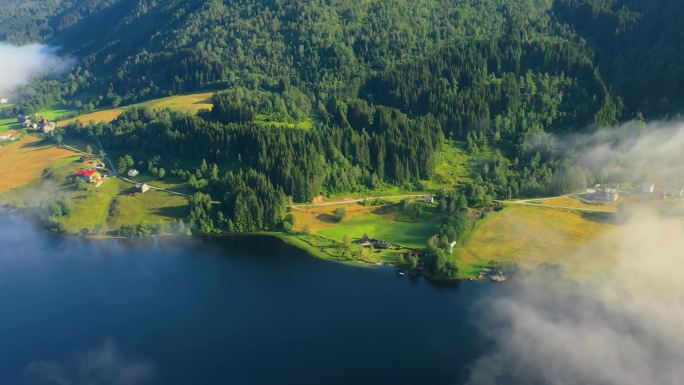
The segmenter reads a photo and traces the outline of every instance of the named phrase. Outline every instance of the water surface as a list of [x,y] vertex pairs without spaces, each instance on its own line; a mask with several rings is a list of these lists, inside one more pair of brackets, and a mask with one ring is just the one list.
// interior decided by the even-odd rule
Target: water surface
[[126,374],[119,384],[418,384],[457,384],[466,381],[470,365],[486,349],[477,328],[477,313],[472,310],[478,300],[501,289],[488,283],[469,283],[448,287],[435,286],[424,281],[398,277],[393,270],[350,267],[317,260],[275,239],[260,237],[238,237],[204,241],[170,239],[130,241],[90,241],[52,236],[16,217],[0,215],[0,384],[54,384],[60,378],[73,383],[117,383],[106,377]]

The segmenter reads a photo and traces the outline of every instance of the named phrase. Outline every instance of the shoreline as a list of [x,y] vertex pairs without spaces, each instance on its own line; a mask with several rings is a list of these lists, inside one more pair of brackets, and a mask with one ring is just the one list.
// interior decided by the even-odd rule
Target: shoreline
[[[26,213],[19,209],[13,208],[9,209],[0,207],[0,215],[17,216],[29,222],[43,231],[50,235],[59,237],[92,241],[115,241],[155,239],[188,237],[192,238],[203,239],[243,236],[263,236],[275,238],[286,244],[304,252],[313,258],[325,261],[351,266],[369,269],[378,268],[394,268],[397,272],[405,270],[394,264],[386,262],[373,263],[358,259],[337,257],[325,252],[301,239],[298,234],[287,233],[278,231],[262,231],[243,233],[231,233],[225,232],[198,236],[182,234],[152,234],[141,236],[129,237],[114,235],[90,234],[84,235],[77,233],[55,231],[48,228],[37,218]],[[439,284],[453,284],[462,281],[471,281],[472,279],[460,277],[456,278],[435,278],[426,274],[411,277],[423,277],[427,281]],[[405,275],[410,276],[409,271]]]

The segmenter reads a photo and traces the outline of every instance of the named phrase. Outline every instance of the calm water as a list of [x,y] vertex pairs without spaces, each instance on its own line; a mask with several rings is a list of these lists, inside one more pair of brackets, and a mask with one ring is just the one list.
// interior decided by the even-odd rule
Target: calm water
[[204,384],[457,384],[466,381],[469,367],[485,348],[476,326],[477,316],[472,309],[478,299],[501,289],[488,283],[465,283],[455,287],[441,287],[396,276],[393,270],[348,267],[317,260],[274,239],[241,237],[208,242],[169,240],[91,242],[50,236],[15,217],[0,216],[0,384]]

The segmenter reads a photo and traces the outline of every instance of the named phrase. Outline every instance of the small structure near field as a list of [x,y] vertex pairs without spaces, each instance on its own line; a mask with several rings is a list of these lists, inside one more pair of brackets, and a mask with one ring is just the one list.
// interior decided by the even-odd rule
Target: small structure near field
[[136,187],[139,190],[137,191],[143,194],[150,190],[150,186],[145,183],[141,183],[143,184],[137,184]]
[[599,203],[602,204],[609,203],[613,203],[618,201],[620,197],[620,190],[616,187],[603,187],[599,186],[593,189],[589,189],[584,193],[576,195],[580,200],[586,203],[593,204]]
[[18,135],[16,131],[9,131],[0,135],[0,143],[14,141],[19,139],[19,133]]
[[655,189],[655,184],[653,183],[647,182],[643,182],[641,186],[641,192],[644,193],[654,193]]
[[684,188],[678,187],[669,187],[667,191],[667,196],[674,198],[680,198],[684,197]]
[[55,122],[51,122],[47,119],[45,117],[41,117],[38,121],[37,125],[37,129],[42,132],[48,134],[46,133],[51,133],[55,130],[56,126]]
[[6,98],[2,97],[1,99],[0,97],[0,104],[8,104],[9,102],[8,98]]
[[139,171],[135,169],[129,169],[127,173],[128,176],[131,177],[135,177],[139,175]]
[[102,180],[102,175],[98,172],[96,170],[88,169],[90,170],[79,169],[81,170],[77,170],[74,174],[89,183],[92,183],[97,185],[101,184]]
[[425,197],[424,200],[425,203],[431,204],[435,202],[435,197],[431,195]]
[[380,240],[369,238],[366,234],[365,236],[355,241],[355,243],[365,247],[369,247],[371,246],[375,249],[389,249],[391,246],[391,244]]

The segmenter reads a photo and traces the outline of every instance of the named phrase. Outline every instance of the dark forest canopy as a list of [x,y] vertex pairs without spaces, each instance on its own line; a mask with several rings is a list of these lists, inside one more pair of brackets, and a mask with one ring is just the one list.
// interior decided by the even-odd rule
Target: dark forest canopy
[[[606,91],[630,108],[607,112],[625,119],[639,111],[650,117],[681,112],[680,90],[684,84],[682,65],[683,26],[679,21],[684,10],[681,2],[666,0],[399,0],[390,2],[374,0],[333,0],[304,2],[292,0],[172,0],[168,1],[132,0],[8,0],[0,4],[0,39],[22,44],[38,40],[61,47],[63,54],[79,58],[79,65],[63,82],[59,96],[82,105],[105,106],[195,90],[242,86],[280,92],[289,86],[303,91],[314,102],[342,95],[353,96],[369,79],[405,68],[429,66],[439,72],[433,74],[445,89],[427,97],[438,99],[440,93],[462,89],[472,79],[454,77],[454,67],[498,78],[509,72],[521,77],[530,69],[535,75],[568,76],[560,91],[579,87],[595,103],[600,103]],[[425,69],[420,68],[414,76],[426,77]],[[573,93],[573,103],[582,100]]]

